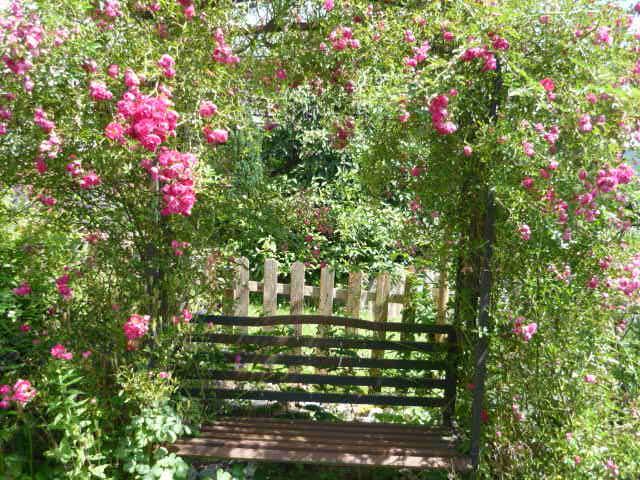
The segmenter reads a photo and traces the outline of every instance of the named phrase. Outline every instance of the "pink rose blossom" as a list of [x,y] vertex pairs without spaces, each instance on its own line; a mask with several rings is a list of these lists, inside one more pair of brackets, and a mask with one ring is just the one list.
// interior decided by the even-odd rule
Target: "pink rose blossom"
[[57,359],[64,360],[70,360],[73,358],[73,354],[67,350],[64,346],[60,344],[56,344],[55,346],[51,348],[50,352],[53,357]]
[[218,108],[214,103],[208,100],[204,100],[200,103],[199,110],[199,115],[204,118],[208,118],[217,114]]
[[143,316],[138,314],[132,314],[123,326],[123,330],[126,337],[128,341],[136,340],[142,337],[147,333],[149,329],[149,325],[150,317],[147,315]]
[[12,290],[15,295],[18,296],[24,296],[29,295],[32,291],[32,289],[28,282],[24,281],[17,287]]
[[37,395],[37,391],[31,384],[28,380],[18,379],[13,388],[13,395],[10,399],[22,406],[26,405],[30,401]]
[[119,141],[124,139],[124,127],[120,124],[116,122],[110,122],[105,128],[105,136],[111,140]]
[[545,91],[549,92],[553,92],[555,88],[555,84],[554,84],[553,80],[547,77],[541,80],[540,79],[540,83],[543,87]]
[[101,183],[101,179],[95,172],[91,171],[86,174],[80,181],[80,187],[83,189],[91,189],[96,186],[97,186]]
[[208,127],[204,127],[203,130],[207,143],[215,144],[215,145],[227,143],[228,139],[228,132],[223,129],[211,129]]
[[90,92],[90,96],[93,100],[98,101],[104,101],[113,99],[113,94],[109,90],[104,82],[96,81],[91,81],[89,85]]

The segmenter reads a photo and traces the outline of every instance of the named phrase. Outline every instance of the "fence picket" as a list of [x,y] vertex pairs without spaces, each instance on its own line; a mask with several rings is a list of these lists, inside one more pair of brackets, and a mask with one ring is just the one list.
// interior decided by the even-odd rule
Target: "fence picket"
[[[275,259],[267,258],[264,265],[264,277],[263,300],[263,312],[265,316],[271,316],[277,314],[277,287],[278,263]],[[268,328],[265,330],[269,330],[272,328]]]
[[[356,318],[360,317],[362,290],[362,283],[363,275],[361,271],[349,272],[349,279],[346,306],[346,313],[348,317]],[[349,334],[355,334],[357,329],[347,327],[345,331]]]
[[[233,313],[237,316],[248,316],[249,310],[249,277],[250,273],[249,268],[249,260],[245,256],[238,259],[236,267],[234,283],[234,306]],[[248,327],[238,327],[238,331],[242,333],[248,333]]]
[[[301,262],[294,262],[291,266],[290,300],[290,312],[292,315],[299,314],[303,314],[304,308],[304,294],[305,272],[305,265]],[[296,327],[296,335],[301,336],[302,334],[302,325],[298,324]]]
[[[374,304],[374,321],[379,322],[387,322],[388,318],[388,308],[390,289],[390,278],[389,273],[383,272],[378,275],[376,279],[376,292]],[[378,350],[372,350],[371,358],[376,359],[380,359],[384,357],[384,351]],[[378,339],[382,340],[386,340],[386,333],[383,331],[377,333]],[[373,376],[379,376],[380,372],[376,369],[372,369],[370,374]],[[372,391],[379,391],[379,389],[373,388]]]

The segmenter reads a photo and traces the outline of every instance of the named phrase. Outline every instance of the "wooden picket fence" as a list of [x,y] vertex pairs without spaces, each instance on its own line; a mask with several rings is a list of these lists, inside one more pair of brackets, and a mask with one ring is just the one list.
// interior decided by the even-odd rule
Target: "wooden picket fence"
[[[306,285],[305,280],[305,265],[301,262],[294,262],[290,268],[290,283],[278,283],[279,265],[275,259],[267,258],[264,264],[264,276],[262,281],[254,281],[250,279],[250,264],[246,257],[237,258],[233,286],[233,301],[232,314],[238,316],[249,316],[250,293],[255,292],[262,293],[263,300],[262,309],[265,316],[276,315],[278,295],[289,297],[290,315],[303,314],[305,298],[318,298],[318,315],[333,316],[335,303],[343,303],[345,311],[344,315],[353,318],[360,318],[361,312],[371,305],[372,317],[374,321],[385,322],[391,317],[403,316],[401,321],[414,321],[405,317],[403,309],[411,294],[411,286],[408,280],[412,275],[414,269],[410,268],[397,275],[397,281],[393,282],[391,275],[387,272],[378,274],[370,290],[364,286],[364,274],[360,271],[349,272],[347,286],[335,286],[335,271],[328,265],[321,269],[319,286]],[[437,308],[438,323],[445,323],[448,294],[446,275],[432,275],[432,294]],[[301,325],[297,325],[296,335],[302,335]],[[243,327],[241,332],[246,333],[248,327]]]

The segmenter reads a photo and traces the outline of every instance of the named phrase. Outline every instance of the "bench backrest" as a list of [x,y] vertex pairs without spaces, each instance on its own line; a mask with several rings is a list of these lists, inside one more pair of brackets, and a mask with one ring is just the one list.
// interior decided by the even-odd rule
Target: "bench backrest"
[[[456,330],[450,325],[429,325],[388,322],[375,322],[352,318],[312,315],[296,315],[261,317],[245,317],[200,315],[194,321],[210,325],[205,333],[193,334],[192,341],[198,355],[203,354],[199,369],[194,369],[189,389],[193,394],[203,394],[222,399],[236,399],[436,407],[442,407],[444,424],[450,424],[455,402],[457,346]],[[226,368],[207,368],[207,347],[214,344],[226,346],[214,353],[226,362]],[[297,335],[292,332],[302,332],[302,325],[317,325],[323,329],[323,335]],[[295,391],[277,390],[261,387],[266,384],[293,384]],[[248,333],[228,333],[223,327],[233,327],[247,330],[250,326],[259,331]],[[368,335],[347,334],[347,329],[365,331]],[[220,388],[221,381],[225,386],[234,381],[232,388]],[[322,386],[312,391],[301,386]],[[366,394],[358,387],[369,387]],[[332,386],[333,392],[326,392],[328,386]],[[265,332],[265,327],[278,328]],[[441,337],[437,342],[434,335]]]

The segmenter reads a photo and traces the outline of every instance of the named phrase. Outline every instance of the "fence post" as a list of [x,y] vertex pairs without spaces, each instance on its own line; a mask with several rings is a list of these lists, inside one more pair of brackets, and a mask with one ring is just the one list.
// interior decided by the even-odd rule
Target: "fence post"
[[[245,256],[238,259],[235,271],[234,288],[234,307],[233,314],[236,316],[248,316],[249,310],[249,260]],[[241,326],[237,327],[239,332],[244,334],[248,333],[248,326]]]
[[[361,271],[357,271],[355,272],[350,272],[349,275],[347,296],[346,305],[346,313],[348,317],[359,318],[360,314],[362,290],[362,279],[363,275]],[[346,333],[352,335],[357,333],[356,329],[352,327],[346,327]]]
[[[277,287],[278,267],[278,263],[275,259],[267,258],[264,265],[263,296],[263,312],[265,316],[271,316],[277,314]],[[265,330],[272,330],[273,327],[265,327]]]
[[[390,277],[388,272],[384,272],[379,274],[376,280],[376,285],[374,307],[374,321],[379,322],[387,322],[388,318],[388,302],[390,291]],[[384,357],[384,351],[376,350],[372,350],[371,358],[379,359]],[[376,334],[379,340],[386,340],[386,331],[381,331]],[[370,375],[375,377],[380,375],[379,369],[371,369]],[[372,387],[372,391],[380,391],[380,387]]]

